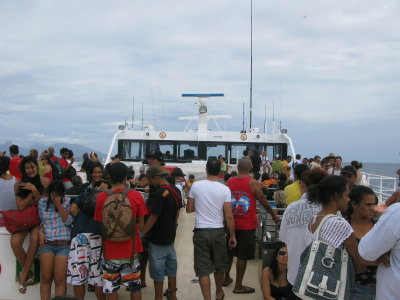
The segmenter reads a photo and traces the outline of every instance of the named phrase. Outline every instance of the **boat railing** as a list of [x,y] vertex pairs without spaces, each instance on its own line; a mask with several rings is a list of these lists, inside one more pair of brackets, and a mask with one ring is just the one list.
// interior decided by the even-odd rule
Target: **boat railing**
[[370,188],[373,189],[379,200],[379,203],[383,203],[396,191],[397,187],[397,181],[395,177],[384,176],[375,174],[368,173],[362,172],[365,176]]

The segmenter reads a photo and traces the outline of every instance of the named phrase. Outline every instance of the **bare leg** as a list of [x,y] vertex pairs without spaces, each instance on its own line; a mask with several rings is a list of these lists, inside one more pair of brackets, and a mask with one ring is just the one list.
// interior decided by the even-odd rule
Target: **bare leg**
[[162,300],[163,298],[163,281],[155,281],[154,279],[155,296],[154,300]]
[[216,300],[221,299],[224,295],[224,293],[222,289],[222,285],[224,276],[224,273],[220,272],[216,272],[214,273],[214,277],[216,288]]
[[169,295],[171,300],[176,300],[176,277],[168,277],[168,283]]
[[118,298],[118,294],[119,293],[115,292],[111,294],[109,294],[107,295],[107,299],[110,300],[116,300],[120,299]]
[[[22,232],[13,233],[10,238],[10,244],[14,254],[18,262],[22,267],[23,268],[24,266],[26,258],[26,253],[22,245],[25,239],[27,233],[26,231],[22,231]],[[27,274],[23,273],[24,269],[22,269],[21,273],[19,275],[19,281],[20,285],[25,283]]]
[[27,251],[23,268],[20,274],[20,278],[21,282],[25,282],[28,279],[29,273],[35,258],[38,246],[38,239],[40,227],[38,226],[37,226],[32,229],[31,228],[30,237],[30,242],[29,247]]
[[95,286],[95,293],[97,300],[106,300],[106,296],[103,292],[103,290],[102,286]]
[[223,283],[228,284],[231,279],[230,275],[230,271],[232,266],[233,260],[233,256],[232,256],[228,254],[228,266],[224,274],[224,276]]
[[211,284],[209,276],[202,276],[200,277],[199,278],[199,282],[200,286],[204,299],[205,300],[211,300]]
[[73,286],[74,296],[81,299],[84,299],[85,295],[85,285],[75,285]]
[[136,292],[131,292],[131,300],[141,300],[141,292],[140,290]]
[[236,264],[236,279],[234,291],[239,291],[244,289],[245,288],[242,284],[243,278],[246,270],[247,264],[247,260],[239,259],[238,257]]
[[41,300],[50,300],[51,292],[51,287],[53,279],[54,273],[54,263],[55,255],[52,253],[43,253],[45,254],[40,254],[40,274],[41,272],[40,290]]
[[55,291],[55,296],[65,296],[67,291],[66,278],[66,273],[68,258],[68,256],[56,256],[54,260],[54,271]]
[[140,265],[141,271],[140,280],[141,278],[141,283],[142,287],[145,286],[146,286],[146,272],[148,259],[147,258],[143,258]]

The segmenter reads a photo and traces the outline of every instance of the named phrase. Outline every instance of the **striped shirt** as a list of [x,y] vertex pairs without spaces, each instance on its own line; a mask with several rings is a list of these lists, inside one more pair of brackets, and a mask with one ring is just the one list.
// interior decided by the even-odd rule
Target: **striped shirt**
[[38,206],[39,214],[44,230],[46,240],[51,241],[69,241],[71,235],[70,231],[71,231],[70,225],[71,225],[73,221],[73,217],[69,214],[69,210],[71,198],[65,196],[62,203],[62,206],[67,213],[68,211],[68,216],[65,222],[62,219],[59,213],[57,212],[55,207],[51,201],[48,209],[46,210],[47,205],[48,197],[44,197],[40,199]]
[[[335,216],[336,217],[331,217],[325,221],[320,231],[319,240],[320,240],[337,248],[341,247],[342,243],[354,232],[351,226],[343,217]],[[308,244],[312,243],[316,238],[316,233],[311,233],[308,229],[306,232],[306,239]]]

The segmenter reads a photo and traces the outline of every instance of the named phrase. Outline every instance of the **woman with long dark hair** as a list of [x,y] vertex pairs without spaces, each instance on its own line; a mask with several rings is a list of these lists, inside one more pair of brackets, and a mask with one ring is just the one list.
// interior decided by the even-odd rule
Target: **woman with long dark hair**
[[38,207],[42,229],[39,236],[39,246],[38,253],[40,261],[41,276],[40,289],[41,300],[50,300],[52,282],[55,281],[55,296],[65,296],[67,291],[66,280],[67,259],[68,259],[70,240],[70,226],[74,218],[69,214],[70,198],[64,196],[65,188],[62,180],[54,180],[49,186],[46,192],[47,196],[40,199]]
[[282,242],[278,242],[274,251],[272,259],[269,265],[263,269],[261,279],[261,287],[264,300],[280,300],[286,299],[287,287],[288,283],[287,276],[287,271],[288,255],[286,245]]
[[[49,183],[48,179],[39,176],[38,169],[38,163],[35,158],[28,156],[20,162],[20,169],[22,176],[21,181],[17,181],[14,186],[14,190],[16,195],[16,205],[18,210],[24,210],[33,205],[36,207]],[[25,230],[18,232],[12,234],[10,241],[13,252],[22,268],[21,272],[19,274],[19,291],[24,294],[26,291],[26,286],[33,283],[33,274],[29,272],[35,258],[38,245],[39,226],[35,226],[27,230]],[[30,236],[30,243],[27,251],[25,251],[22,245],[29,232]]]
[[[350,201],[347,214],[349,223],[350,223],[354,231],[354,235],[358,243],[373,227],[374,221],[373,219],[375,211],[374,209],[378,202],[378,199],[372,189],[363,185],[354,187],[350,194]],[[356,263],[355,267],[356,275],[356,280],[353,295],[353,300],[374,300],[376,292],[376,277],[377,267],[364,265],[365,264]]]
[[374,266],[378,265],[377,261],[367,261],[361,257],[358,250],[358,246],[352,226],[342,217],[337,215],[338,211],[345,213],[347,212],[349,201],[349,187],[345,178],[341,176],[331,175],[324,178],[318,185],[310,187],[308,193],[308,199],[313,203],[322,205],[322,210],[311,220],[306,233],[306,239],[310,245],[316,238],[315,232],[323,218],[328,215],[333,215],[324,222],[319,232],[319,240],[336,248],[344,247],[352,258],[355,263],[370,266]]

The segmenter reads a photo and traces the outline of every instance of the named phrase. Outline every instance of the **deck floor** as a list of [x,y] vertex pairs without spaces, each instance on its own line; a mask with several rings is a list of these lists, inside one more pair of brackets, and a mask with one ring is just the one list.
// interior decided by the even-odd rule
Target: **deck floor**
[[[193,248],[192,237],[194,225],[194,214],[187,214],[182,208],[178,223],[179,223],[175,245],[178,261],[177,284],[177,298],[181,300],[203,300],[200,288],[198,283],[192,283],[191,280],[196,278],[193,267]],[[256,259],[248,262],[247,270],[242,284],[256,288],[256,292],[252,294],[233,294],[234,283],[227,287],[224,287],[225,299],[229,300],[242,299],[262,299],[261,291],[259,286],[260,260]],[[25,299],[34,300],[40,299],[39,292],[39,284],[34,286],[29,286],[26,294],[22,295],[17,292],[17,282],[9,282],[12,284],[7,288],[12,289],[17,293],[13,293],[17,297],[4,297],[4,286],[0,286],[0,299],[25,300]],[[154,299],[154,290],[153,283],[147,271],[146,278],[147,287],[142,289],[142,300],[150,300]],[[130,299],[130,295],[122,286],[119,292],[119,299],[125,300]],[[212,290],[212,299],[215,299],[215,288],[213,276],[211,274]],[[86,293],[85,299],[90,300],[96,299],[94,293]],[[232,266],[231,276],[235,279],[235,266]],[[11,249],[6,248],[8,257],[13,256]],[[68,294],[71,295],[73,294],[72,286],[68,286]],[[164,290],[167,285],[167,280],[164,281]],[[7,237],[5,243],[9,244],[9,237]]]

